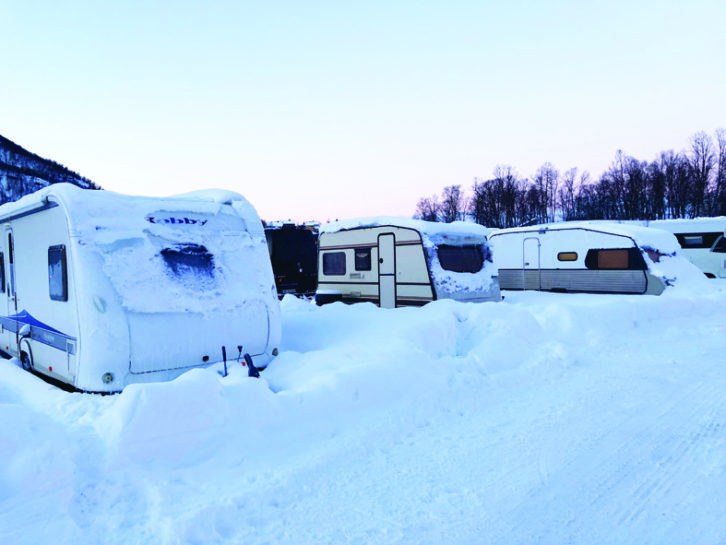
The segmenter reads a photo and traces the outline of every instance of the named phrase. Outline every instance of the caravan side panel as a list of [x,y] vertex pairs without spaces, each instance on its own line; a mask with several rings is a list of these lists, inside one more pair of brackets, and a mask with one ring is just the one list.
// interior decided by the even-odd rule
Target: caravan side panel
[[321,303],[338,299],[348,303],[369,301],[380,305],[380,283],[381,273],[390,270],[381,268],[380,259],[385,257],[379,253],[379,236],[384,235],[393,235],[395,267],[395,306],[420,305],[433,300],[434,296],[420,234],[416,230],[392,226],[374,226],[321,234],[320,239],[318,271],[318,292],[316,299]]
[[[71,246],[65,212],[61,206],[54,207],[13,220],[4,225],[3,233],[5,248],[3,255],[4,276],[8,279],[12,276],[15,294],[7,286],[2,297],[2,331],[3,349],[10,354],[28,360],[37,371],[62,381],[73,384],[76,377],[79,347],[79,328],[76,308],[78,286],[74,273],[76,265]],[[12,252],[9,247],[12,240]]]
[[626,293],[642,294],[647,290],[647,279],[643,271],[602,271],[555,269],[530,270],[514,269],[499,269],[499,276],[501,289],[518,290],[533,290],[573,292]]
[[[639,250],[632,239],[625,236],[577,228],[569,228],[495,233],[490,239],[495,246],[494,255],[499,271],[499,280],[501,289],[576,292],[644,294],[649,290],[649,276]],[[605,262],[608,255],[621,255],[625,260],[622,264]],[[598,266],[598,256],[602,256],[603,264]],[[650,286],[651,291],[658,291],[657,287]],[[532,251],[536,242],[538,252]]]

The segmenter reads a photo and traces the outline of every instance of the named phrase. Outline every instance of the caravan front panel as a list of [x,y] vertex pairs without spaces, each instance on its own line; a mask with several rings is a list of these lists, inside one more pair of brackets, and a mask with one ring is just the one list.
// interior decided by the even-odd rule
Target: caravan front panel
[[681,246],[683,255],[701,270],[708,278],[726,278],[726,217],[683,219],[669,220],[659,220],[644,222],[648,227],[664,230],[674,234]]

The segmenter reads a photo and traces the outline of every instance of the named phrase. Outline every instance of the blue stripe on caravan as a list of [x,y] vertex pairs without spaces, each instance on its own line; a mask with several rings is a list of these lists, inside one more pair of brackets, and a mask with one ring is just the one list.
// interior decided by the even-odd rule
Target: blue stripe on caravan
[[71,354],[76,354],[76,338],[65,334],[54,328],[38,320],[25,310],[23,310],[15,315],[7,316],[0,316],[0,323],[4,329],[8,330],[15,333],[24,325],[30,325],[29,337],[33,340]]

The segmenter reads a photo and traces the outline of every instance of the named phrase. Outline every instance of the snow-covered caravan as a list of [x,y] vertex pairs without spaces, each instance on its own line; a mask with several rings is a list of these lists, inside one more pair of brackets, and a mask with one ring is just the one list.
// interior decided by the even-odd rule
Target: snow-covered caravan
[[239,194],[218,190],[201,191],[169,198],[133,197],[105,191],[83,190],[68,184],[56,184],[0,208],[3,239],[0,249],[0,282],[2,286],[0,349],[21,359],[23,366],[84,391],[115,392],[130,383],[169,380],[194,367],[207,366],[222,360],[223,345],[230,360],[249,352],[255,364],[264,367],[276,352],[281,331],[279,306],[262,224],[253,207]]
[[683,255],[704,272],[708,278],[726,278],[726,216],[712,218],[681,219],[667,220],[656,220],[643,222],[648,227],[665,230],[675,235],[682,249]]
[[569,292],[644,294],[659,295],[678,278],[700,276],[681,254],[677,240],[669,233],[640,226],[600,222],[567,222],[567,223],[505,229],[493,232],[488,239],[492,245],[501,288],[511,290],[539,290]]
[[436,299],[448,298],[465,301],[497,301],[501,299],[495,269],[486,239],[487,230],[479,225],[462,222],[446,224],[400,218],[381,217],[375,218],[334,222],[321,227],[319,242],[318,285],[315,302],[322,304],[335,301],[354,302],[371,301],[386,309],[400,306],[419,306]]

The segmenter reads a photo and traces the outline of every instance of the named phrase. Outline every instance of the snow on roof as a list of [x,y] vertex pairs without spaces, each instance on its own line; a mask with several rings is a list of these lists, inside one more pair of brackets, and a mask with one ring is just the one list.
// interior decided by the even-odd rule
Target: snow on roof
[[235,192],[218,189],[207,189],[166,197],[132,196],[105,190],[85,190],[71,184],[61,183],[51,185],[12,203],[6,203],[0,207],[0,217],[24,211],[44,202],[48,198],[62,202],[69,211],[69,223],[76,232],[90,232],[104,230],[115,233],[134,231],[139,232],[148,227],[148,215],[160,211],[185,211],[206,214],[217,214],[225,204],[231,206],[253,232],[258,231],[259,216],[253,206],[241,195]]
[[[68,224],[74,243],[70,249],[84,256],[98,256],[102,267],[127,309],[141,312],[176,311],[200,311],[234,307],[247,299],[269,291],[271,276],[268,251],[261,223],[254,208],[242,195],[225,190],[204,190],[171,197],[130,196],[103,190],[84,190],[70,184],[55,184],[0,208],[0,216],[30,210],[44,202],[46,198],[60,203],[68,212]],[[196,251],[199,261],[208,260],[208,270],[174,275],[165,255]],[[79,274],[90,274],[83,267],[79,267]]]
[[394,226],[416,230],[426,239],[434,243],[444,237],[463,238],[478,238],[485,239],[490,230],[483,226],[471,222],[457,221],[450,223],[431,222],[403,217],[386,216],[371,217],[343,220],[321,225],[320,230],[321,234],[338,232],[357,228],[387,226]]
[[[720,231],[726,231],[726,216],[721,216],[717,217],[685,219],[646,220],[641,223],[647,227],[658,228],[666,228],[675,232],[679,232]],[[678,227],[678,231],[674,230]]]
[[675,236],[666,231],[633,224],[627,224],[605,221],[575,221],[504,229],[493,231],[492,236],[507,233],[521,233],[539,231],[557,231],[577,229],[588,229],[628,237],[634,240],[639,247],[646,249],[654,249],[666,254],[674,254],[680,250],[680,246]]
[[247,201],[244,197],[238,193],[232,191],[220,189],[203,189],[175,195],[170,198],[175,199],[183,199],[207,201],[223,204],[230,204],[236,201]]

